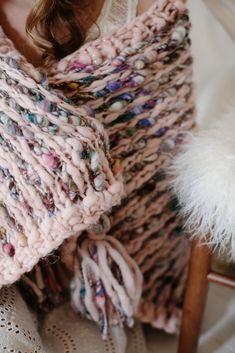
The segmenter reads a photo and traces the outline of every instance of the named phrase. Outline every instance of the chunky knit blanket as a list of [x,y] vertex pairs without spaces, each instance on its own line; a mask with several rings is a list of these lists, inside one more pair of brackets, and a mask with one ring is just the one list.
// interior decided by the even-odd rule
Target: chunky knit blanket
[[188,35],[190,26],[187,12],[182,0],[158,0],[150,10],[125,27],[106,37],[86,44],[76,52],[58,62],[54,62],[49,70],[37,70],[18,53],[9,39],[0,31],[0,218],[1,222],[0,273],[0,285],[10,284],[22,277],[20,284],[27,296],[32,292],[37,295],[41,307],[48,297],[56,301],[62,288],[60,275],[44,260],[28,275],[22,275],[30,271],[40,260],[64,243],[57,254],[72,275],[71,292],[73,306],[83,314],[99,323],[102,334],[106,338],[108,324],[126,322],[132,324],[132,316],[137,316],[143,321],[171,332],[175,332],[180,313],[188,256],[188,241],[182,236],[182,229],[176,206],[168,189],[169,179],[166,172],[172,157],[183,140],[184,132],[194,127],[191,76],[190,42]]

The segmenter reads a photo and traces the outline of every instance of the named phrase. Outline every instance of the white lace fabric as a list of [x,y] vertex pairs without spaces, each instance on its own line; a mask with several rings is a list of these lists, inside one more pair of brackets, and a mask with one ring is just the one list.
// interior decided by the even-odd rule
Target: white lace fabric
[[110,333],[106,342],[102,340],[97,326],[92,322],[82,318],[76,314],[68,303],[48,313],[43,320],[37,320],[36,316],[29,310],[15,286],[5,287],[0,291],[0,353],[87,353],[147,353],[143,332],[140,324],[136,324],[133,329],[123,329],[119,327],[111,327]]
[[137,13],[138,0],[105,0],[101,13],[95,24],[91,27],[87,34],[86,42],[98,36],[104,36],[118,28],[128,23],[134,19]]
[[42,342],[37,329],[37,322],[20,295],[14,286],[2,288],[0,292],[0,353],[48,353],[43,348]]

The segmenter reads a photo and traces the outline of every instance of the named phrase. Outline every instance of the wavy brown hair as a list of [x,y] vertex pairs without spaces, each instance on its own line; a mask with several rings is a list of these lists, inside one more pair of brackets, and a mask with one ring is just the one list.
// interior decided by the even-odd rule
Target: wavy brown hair
[[79,48],[84,41],[87,28],[90,25],[94,22],[91,12],[92,12],[91,6],[94,1],[90,0],[36,0],[36,1],[28,16],[26,24],[26,31],[33,41],[36,46],[42,49],[44,58],[47,59],[54,57],[58,59],[67,55]]

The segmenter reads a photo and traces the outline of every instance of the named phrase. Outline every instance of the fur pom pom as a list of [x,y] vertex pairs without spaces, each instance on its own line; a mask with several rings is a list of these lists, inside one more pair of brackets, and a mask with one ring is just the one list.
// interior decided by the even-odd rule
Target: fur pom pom
[[194,135],[189,136],[186,143],[174,160],[171,171],[174,177],[173,184],[173,188],[178,198],[182,211],[184,217],[186,217],[186,226],[189,230],[192,236],[198,235],[210,245],[221,250],[226,252],[231,260],[235,261],[235,108],[233,108],[224,118],[207,129],[199,132]]

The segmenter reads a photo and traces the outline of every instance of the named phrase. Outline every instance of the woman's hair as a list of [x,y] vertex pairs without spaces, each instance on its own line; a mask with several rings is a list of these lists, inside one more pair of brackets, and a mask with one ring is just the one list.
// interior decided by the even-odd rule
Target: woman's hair
[[36,0],[36,1],[28,16],[26,23],[26,32],[32,39],[35,45],[39,47],[43,50],[44,58],[48,59],[52,57],[61,58],[71,53],[80,47],[84,41],[86,32],[86,18],[91,19],[91,13],[88,18],[89,3],[90,4],[95,0]]

